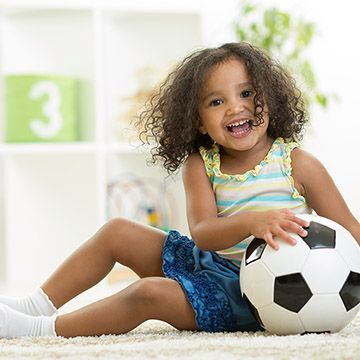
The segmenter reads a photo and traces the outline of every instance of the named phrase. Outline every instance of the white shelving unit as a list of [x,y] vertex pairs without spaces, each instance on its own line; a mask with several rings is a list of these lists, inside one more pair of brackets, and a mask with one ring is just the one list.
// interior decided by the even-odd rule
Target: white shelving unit
[[[145,178],[163,179],[165,174],[155,167],[146,167],[145,151],[133,150],[119,120],[120,114],[125,112],[124,99],[138,89],[135,72],[147,65],[165,68],[193,50],[223,40],[205,29],[218,10],[214,7],[211,12],[205,1],[130,0],[126,1],[114,1],[0,0],[0,280],[12,285],[27,284],[38,284],[75,248],[99,228],[107,219],[107,183],[120,174],[130,172]],[[80,102],[79,107],[80,141],[67,143],[6,143],[4,133],[5,123],[3,79],[10,74],[25,74],[29,73],[61,75],[75,77],[80,80]],[[181,214],[184,210],[183,195],[179,178],[167,180]],[[171,225],[186,231],[185,213],[175,219]]]

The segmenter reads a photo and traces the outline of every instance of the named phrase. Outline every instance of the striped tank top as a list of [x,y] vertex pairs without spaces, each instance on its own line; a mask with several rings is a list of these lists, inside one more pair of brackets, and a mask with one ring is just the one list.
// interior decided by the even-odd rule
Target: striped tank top
[[[252,170],[240,175],[228,175],[221,172],[219,147],[215,143],[211,149],[200,148],[199,151],[204,162],[205,168],[212,185],[216,200],[217,209],[219,217],[230,216],[239,213],[249,211],[263,211],[287,208],[296,214],[311,213],[311,209],[307,204],[304,197],[300,195],[294,185],[294,181],[292,177],[291,156],[291,151],[299,145],[294,142],[286,142],[281,138],[277,138],[273,143],[266,157]],[[240,262],[245,251],[253,236],[247,238],[230,248],[219,251],[215,251],[222,257],[230,260],[235,264],[240,266]]]

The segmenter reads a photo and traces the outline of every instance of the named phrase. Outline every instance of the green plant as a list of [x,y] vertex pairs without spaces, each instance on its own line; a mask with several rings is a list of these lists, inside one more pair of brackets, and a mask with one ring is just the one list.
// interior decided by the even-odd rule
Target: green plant
[[306,51],[311,43],[316,33],[316,28],[314,23],[308,22],[301,17],[296,17],[288,12],[279,9],[275,7],[265,8],[254,2],[242,1],[239,16],[235,23],[235,29],[236,35],[239,41],[245,41],[264,49],[270,54],[279,60],[293,75],[303,93],[304,100],[309,109],[314,103],[323,108],[327,108],[332,95],[325,94],[318,89],[316,76],[311,63],[306,56]]

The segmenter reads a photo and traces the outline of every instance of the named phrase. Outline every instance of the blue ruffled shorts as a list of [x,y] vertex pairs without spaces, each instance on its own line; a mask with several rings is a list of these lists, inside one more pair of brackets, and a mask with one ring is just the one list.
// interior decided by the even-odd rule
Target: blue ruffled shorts
[[229,261],[220,257],[214,252],[201,250],[196,246],[192,240],[176,231],[171,230],[165,240],[163,250],[163,270],[166,277],[176,280],[182,287],[195,312],[197,325],[200,330],[211,332],[238,331],[257,331],[262,329],[251,313],[246,303],[241,296],[239,278],[239,268]]

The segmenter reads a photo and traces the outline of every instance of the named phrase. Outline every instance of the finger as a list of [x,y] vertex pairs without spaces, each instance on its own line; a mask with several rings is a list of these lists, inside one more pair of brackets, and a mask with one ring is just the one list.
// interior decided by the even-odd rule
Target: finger
[[307,231],[300,225],[295,222],[291,221],[286,221],[288,222],[284,223],[282,227],[285,229],[289,232],[295,233],[303,237],[307,236]]
[[286,242],[287,242],[292,245],[295,245],[297,243],[296,239],[295,239],[288,234],[288,232],[287,232],[282,229],[281,229],[277,232],[276,236],[280,238]]
[[275,242],[271,233],[267,233],[264,235],[264,239],[269,246],[275,250],[278,250],[279,249],[279,245]]
[[307,221],[301,218],[296,216],[297,215],[293,215],[293,218],[292,216],[291,221],[295,222],[296,223],[302,227],[306,227],[305,228],[309,227],[310,223]]

